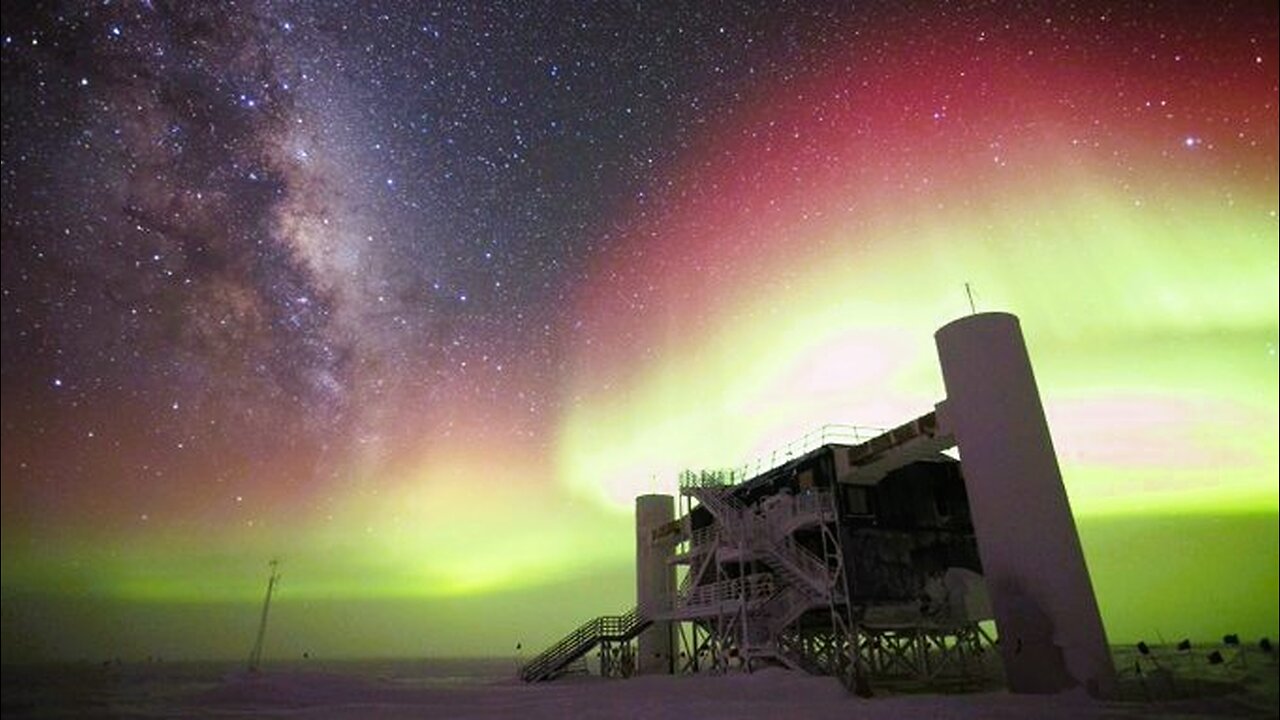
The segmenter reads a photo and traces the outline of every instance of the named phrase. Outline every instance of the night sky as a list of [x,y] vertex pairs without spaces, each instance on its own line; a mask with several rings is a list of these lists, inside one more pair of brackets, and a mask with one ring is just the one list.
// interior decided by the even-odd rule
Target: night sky
[[975,304],[1021,316],[1111,636],[1276,632],[1278,475],[1277,6],[1273,3],[764,3],[752,5],[533,3],[170,3],[155,2],[5,3],[3,19],[3,646],[6,659],[236,656],[248,651],[269,558],[280,557],[284,575],[268,655],[507,654],[632,604],[633,496],[673,488],[680,468],[740,463],[829,422],[889,427],[928,411],[943,395],[931,332]]

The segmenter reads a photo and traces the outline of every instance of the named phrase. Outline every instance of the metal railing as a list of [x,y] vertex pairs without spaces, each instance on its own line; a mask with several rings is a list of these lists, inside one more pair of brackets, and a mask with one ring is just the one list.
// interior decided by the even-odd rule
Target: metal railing
[[651,624],[650,620],[639,612],[637,607],[620,616],[600,616],[584,623],[545,651],[541,653],[523,667],[520,674],[523,681],[532,682],[550,679],[570,663],[583,655],[598,643],[604,641],[629,641]]
[[772,575],[768,573],[755,573],[747,576],[702,584],[689,588],[676,599],[675,606],[677,610],[690,610],[716,607],[728,602],[740,601],[751,602],[768,598],[774,595],[776,589]]
[[687,470],[681,471],[678,477],[680,489],[714,488],[730,486],[738,484],[748,478],[739,474],[737,469],[727,468],[725,469],[717,469]]
[[736,466],[718,469],[694,471],[688,469],[679,474],[679,485],[680,489],[736,485],[758,476],[825,445],[838,444],[855,446],[869,441],[885,433],[883,428],[838,424],[827,424],[786,443],[767,454],[758,456]]
[[798,542],[792,534],[795,524],[807,515],[824,518],[828,515],[834,516],[835,507],[833,494],[825,491],[815,491],[797,496],[783,496],[761,511],[744,515],[743,531],[751,540],[753,549],[765,555],[767,563],[789,576],[793,582],[799,583],[801,590],[816,600],[829,600],[834,588],[833,571],[824,559],[816,555]]
[[768,458],[772,462],[780,458],[788,459],[800,456],[814,449],[830,444],[842,444],[853,445],[862,443],[883,433],[883,428],[838,424],[827,424],[791,441],[776,449],[767,456],[761,456],[758,461]]
[[797,619],[807,610],[815,606],[814,601],[797,588],[789,585],[784,587],[770,598],[764,608],[766,614],[770,619],[772,625],[777,628],[785,628]]
[[790,538],[786,537],[762,544],[762,549],[767,552],[766,559],[774,561],[767,563],[788,575],[793,584],[816,600],[827,600],[831,591],[831,571],[822,560]]
[[811,490],[797,494],[783,492],[772,496],[761,503],[761,510],[770,526],[769,531],[771,535],[778,536],[791,533],[800,526],[814,522],[825,522],[834,519],[835,505],[831,492],[826,490]]
[[735,532],[746,510],[745,506],[732,493],[727,487],[705,485],[688,488],[689,494],[712,513],[721,524],[721,534],[723,538]]
[[834,499],[830,492],[817,491],[779,500],[765,511],[750,511],[733,495],[731,490],[723,487],[702,486],[691,489],[691,495],[710,510],[719,521],[714,527],[716,538],[731,545],[745,540],[752,550],[764,556],[771,566],[787,575],[817,599],[826,599],[831,593],[831,570],[826,563],[795,541],[790,532],[796,519],[806,513],[816,514],[821,517],[834,512]]
[[717,526],[713,524],[695,530],[690,534],[689,545],[690,549],[700,549],[710,544],[714,544],[717,540],[718,530]]

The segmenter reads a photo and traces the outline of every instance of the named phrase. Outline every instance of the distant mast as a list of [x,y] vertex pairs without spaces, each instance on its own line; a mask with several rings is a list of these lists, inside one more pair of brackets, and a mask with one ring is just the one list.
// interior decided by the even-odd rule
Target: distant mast
[[269,578],[258,629],[254,645],[249,658],[248,665],[249,672],[257,672],[260,666],[263,649],[269,609],[274,589],[280,577],[277,571],[279,563],[277,559],[272,559],[269,564],[271,571]]

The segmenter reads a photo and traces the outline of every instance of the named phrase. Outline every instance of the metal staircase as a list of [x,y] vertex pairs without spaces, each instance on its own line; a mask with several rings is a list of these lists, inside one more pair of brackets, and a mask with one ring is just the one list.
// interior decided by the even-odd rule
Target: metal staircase
[[703,506],[707,508],[721,525],[721,536],[725,537],[740,529],[741,523],[746,513],[746,509],[742,502],[727,489],[721,486],[708,485],[708,486],[686,488],[686,492]]
[[[720,473],[691,474],[682,477],[682,491],[708,510],[717,522],[709,528],[694,532],[706,537],[691,538],[689,558],[697,557],[677,594],[675,618],[716,617],[718,631],[732,642],[748,665],[761,660],[778,662],[794,669],[830,672],[834,659],[813,657],[798,636],[796,623],[810,610],[828,609],[836,623],[836,606],[845,602],[843,567],[831,525],[837,520],[834,498],[828,490],[781,495],[770,502],[748,508]],[[736,561],[755,559],[769,571],[744,578],[728,578],[721,573],[713,582],[704,578],[707,569]],[[824,542],[821,556],[797,540],[796,533],[803,528],[818,529]]]
[[788,506],[766,515],[750,512],[734,494],[725,487],[705,486],[688,488],[688,493],[709,510],[719,522],[719,536],[730,544],[746,539],[748,548],[788,582],[797,586],[816,602],[830,602],[833,588],[832,568],[823,560],[796,542],[792,534],[798,526],[831,517],[834,507],[828,494],[795,497]]
[[562,673],[571,663],[582,657],[598,644],[614,642],[628,642],[636,637],[651,624],[652,620],[640,614],[638,608],[634,608],[622,616],[600,616],[585,623],[534,658],[521,669],[520,677],[526,682],[535,682],[553,679]]
[[726,488],[717,486],[687,487],[687,493],[709,510],[719,523],[718,536],[731,545],[745,539],[748,550],[759,556],[777,573],[803,590],[816,602],[829,602],[833,587],[832,567],[797,542],[791,534],[798,526],[830,517],[834,509],[830,497],[824,494],[795,498],[785,511],[762,515],[749,511],[737,497]]
[[762,614],[768,619],[771,626],[778,628],[788,627],[807,611],[816,605],[812,598],[794,586],[784,586],[781,590],[774,594],[765,605]]
[[767,565],[786,580],[792,586],[797,588],[814,602],[827,603],[831,601],[834,588],[830,569],[825,562],[814,555],[798,543],[790,535],[779,538],[773,538],[757,544]]

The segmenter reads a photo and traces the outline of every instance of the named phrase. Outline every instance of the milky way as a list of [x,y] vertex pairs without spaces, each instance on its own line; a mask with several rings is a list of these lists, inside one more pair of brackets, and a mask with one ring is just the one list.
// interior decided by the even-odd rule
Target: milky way
[[[1274,623],[1277,430],[1277,22],[1274,4],[1180,8],[1055,3],[821,6],[817,3],[625,7],[506,3],[378,4],[125,2],[5,6],[3,36],[3,531],[6,652],[54,655],[152,652],[169,641],[160,631],[118,629],[145,613],[255,601],[266,559],[285,558],[284,621],[342,653],[418,652],[405,625],[440,633],[434,652],[501,652],[517,629],[499,624],[469,631],[454,601],[484,602],[544,633],[629,602],[630,498],[649,489],[669,490],[680,467],[741,462],[828,421],[888,426],[926,410],[941,394],[929,333],[967,308],[966,282],[982,306],[1018,312],[1027,330],[1074,504],[1091,518],[1268,517],[1271,536],[1243,532],[1151,582],[1217,582],[1251,554],[1273,569],[1234,612],[1256,624]],[[1117,546],[1157,547],[1177,533],[1163,525],[1149,537],[1083,530],[1113,637],[1135,632],[1140,598],[1126,594]],[[195,654],[240,653],[239,615],[229,612],[195,640]],[[80,602],[48,618],[30,612]]]
[[[548,59],[522,70],[499,34],[514,32],[514,12],[471,18],[452,12],[344,17],[305,7],[209,9],[126,6],[118,8],[65,9],[55,17],[14,18],[6,40],[6,108],[56,108],[55,115],[6,112],[6,326],[6,371],[23,370],[21,385],[43,385],[76,406],[127,402],[146,415],[140,444],[165,444],[225,460],[258,445],[252,463],[283,443],[327,451],[335,444],[377,448],[396,434],[402,412],[448,425],[458,409],[438,409],[446,382],[463,395],[493,395],[497,375],[522,365],[517,353],[542,353],[531,373],[547,375],[553,306],[589,220],[606,198],[583,198],[590,179],[558,170],[556,155],[581,153],[598,129],[534,104],[533,96],[590,74],[580,59]],[[523,392],[533,407],[548,402],[544,383]],[[165,474],[169,452],[136,469]],[[579,103],[566,88],[561,106]],[[32,272],[50,272],[33,288]]]

